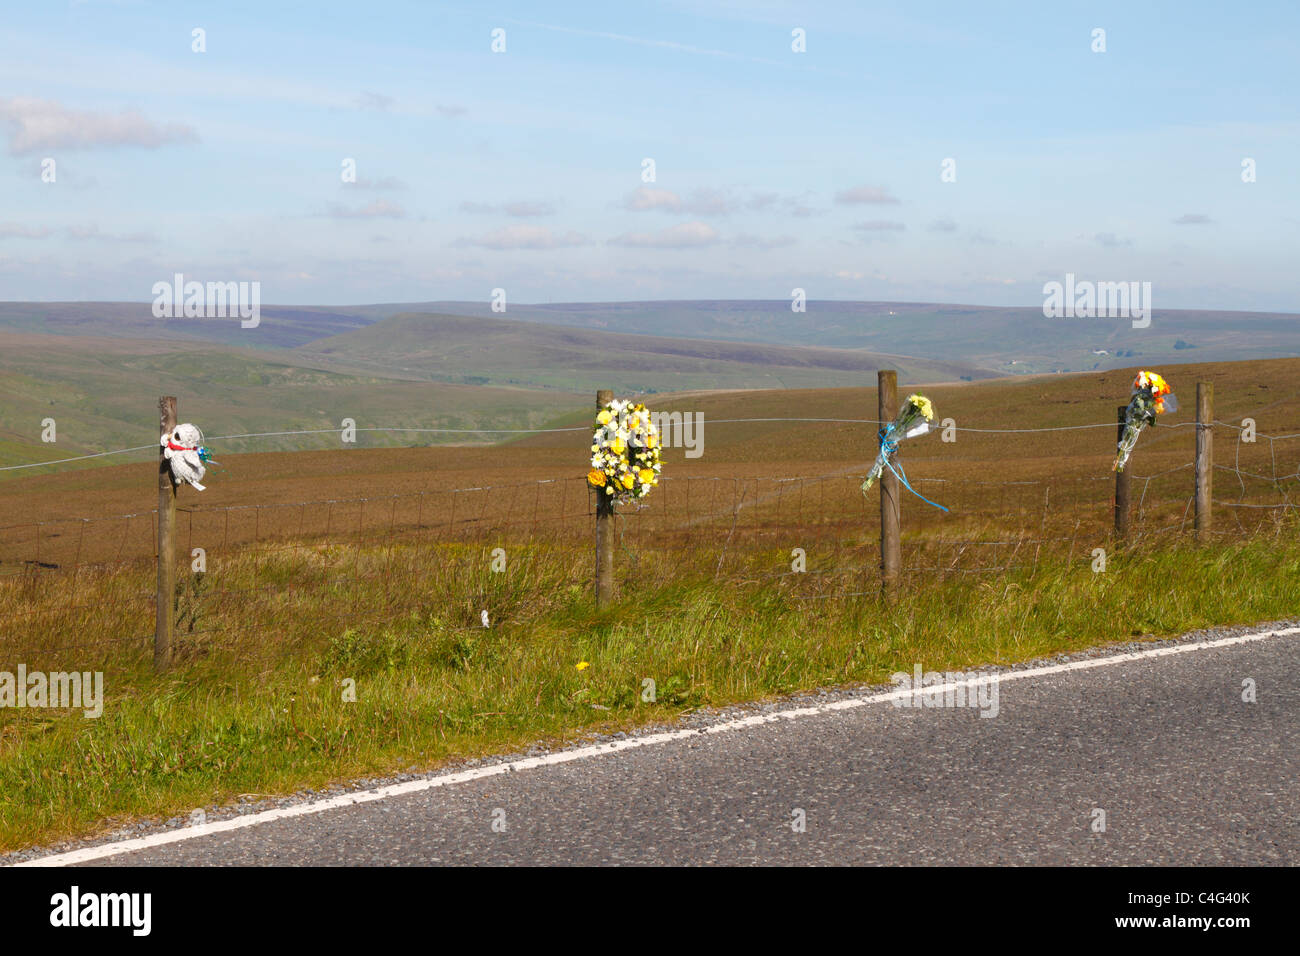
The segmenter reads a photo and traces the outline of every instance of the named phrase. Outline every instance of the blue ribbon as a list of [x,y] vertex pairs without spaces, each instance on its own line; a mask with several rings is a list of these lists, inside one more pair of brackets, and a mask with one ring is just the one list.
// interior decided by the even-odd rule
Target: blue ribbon
[[879,437],[886,467],[898,478],[903,486],[916,497],[930,505],[946,513],[950,513],[947,508],[934,502],[917,492],[910,484],[901,466],[895,467],[892,458],[898,447],[899,441],[890,437],[895,425],[891,422],[885,429],[879,432]]

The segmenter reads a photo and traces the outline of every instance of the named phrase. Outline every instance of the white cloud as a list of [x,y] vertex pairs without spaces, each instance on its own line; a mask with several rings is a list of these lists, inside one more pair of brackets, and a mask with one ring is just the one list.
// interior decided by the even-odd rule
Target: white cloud
[[394,191],[406,189],[406,184],[401,180],[394,177],[388,176],[375,179],[369,179],[365,177],[358,177],[355,182],[341,184],[341,188],[372,191]]
[[726,216],[743,208],[762,209],[773,201],[765,195],[743,203],[729,190],[708,188],[694,190],[689,199],[685,199],[679,194],[669,190],[640,187],[624,197],[622,207],[629,211],[659,211],[671,213],[683,213],[701,216]]
[[610,244],[634,247],[657,248],[692,248],[711,245],[717,243],[720,237],[717,231],[706,223],[695,221],[673,226],[655,233],[627,233],[610,240]]
[[341,219],[403,218],[407,215],[402,207],[385,200],[375,200],[368,204],[358,207],[349,207],[331,202],[329,214],[332,218]]
[[68,239],[79,240],[92,240],[129,243],[149,243],[158,241],[157,237],[149,233],[139,232],[124,234],[114,234],[102,232],[96,224],[85,227],[69,227],[64,230],[64,234]]
[[40,239],[48,238],[52,233],[51,229],[40,227],[31,227],[16,223],[8,223],[0,222],[0,239],[13,238]]
[[553,204],[545,202],[536,202],[519,200],[502,203],[498,206],[493,204],[469,201],[462,202],[459,207],[461,212],[476,214],[484,214],[500,212],[516,218],[529,218],[553,215],[557,211]]
[[548,216],[554,214],[555,209],[550,203],[517,201],[504,203],[501,208],[507,215],[515,217],[529,217]]
[[1127,239],[1122,240],[1118,238],[1116,234],[1111,232],[1096,233],[1092,238],[1100,245],[1107,248],[1116,248],[1122,246],[1132,245],[1132,241]]
[[591,242],[586,237],[576,232],[557,233],[546,227],[523,225],[513,225],[477,238],[464,238],[460,240],[460,245],[469,245],[498,250],[522,249],[541,250],[585,245]]
[[731,241],[733,246],[753,248],[761,250],[767,250],[796,244],[798,240],[792,236],[786,235],[770,238],[746,234],[736,235]]
[[835,201],[840,204],[898,204],[899,200],[889,194],[885,187],[869,186],[864,185],[837,192],[835,196]]
[[724,192],[712,189],[703,189],[694,192],[691,200],[685,207],[685,211],[698,215],[728,215],[736,209],[738,204]]
[[6,122],[10,130],[9,152],[15,156],[44,150],[131,146],[156,148],[164,145],[199,141],[197,131],[191,126],[180,123],[154,123],[135,110],[109,114],[71,109],[56,101],[33,98],[13,97],[0,100],[0,121]]
[[642,186],[626,196],[623,203],[623,208],[632,211],[642,211],[657,210],[673,212],[680,212],[683,207],[683,201],[678,194],[669,190],[649,188]]
[[357,97],[356,104],[359,109],[384,112],[389,110],[395,103],[394,97],[368,91],[364,91]]

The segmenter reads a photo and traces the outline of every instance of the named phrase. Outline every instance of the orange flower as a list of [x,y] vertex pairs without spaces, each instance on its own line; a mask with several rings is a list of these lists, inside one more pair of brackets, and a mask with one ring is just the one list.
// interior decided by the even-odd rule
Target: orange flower
[[605,486],[606,482],[606,478],[605,473],[597,469],[592,469],[587,476],[587,480],[592,486],[599,487]]

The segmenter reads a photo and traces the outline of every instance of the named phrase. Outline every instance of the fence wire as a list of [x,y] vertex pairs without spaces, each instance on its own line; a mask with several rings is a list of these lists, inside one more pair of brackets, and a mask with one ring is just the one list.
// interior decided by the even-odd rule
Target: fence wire
[[[177,507],[177,641],[182,651],[311,640],[325,621],[336,631],[411,617],[436,618],[447,628],[470,630],[509,621],[525,601],[535,601],[539,581],[550,595],[591,588],[595,493],[581,476],[396,494],[215,506],[198,501]],[[866,465],[825,474],[781,477],[748,474],[666,476],[643,502],[619,506],[615,524],[617,574],[625,584],[697,572],[734,585],[779,586],[811,599],[855,594],[874,584],[879,566],[879,488],[861,492]],[[155,613],[157,511],[69,518],[0,525],[0,650],[9,656],[56,651],[83,654],[149,653]],[[946,514],[902,492],[903,572],[914,578],[996,573],[1083,560],[1111,539],[1114,476],[1056,474],[1001,481],[998,456],[948,462],[932,448],[923,458],[904,445],[909,477],[917,492],[948,507]],[[1240,426],[1215,421],[1217,458],[1213,471],[1214,536],[1221,538],[1275,532],[1300,503],[1300,434],[1251,435]],[[1132,542],[1159,541],[1191,530],[1194,464],[1186,461],[1132,477]],[[878,424],[837,418],[823,424]],[[738,419],[734,423],[805,421]]]

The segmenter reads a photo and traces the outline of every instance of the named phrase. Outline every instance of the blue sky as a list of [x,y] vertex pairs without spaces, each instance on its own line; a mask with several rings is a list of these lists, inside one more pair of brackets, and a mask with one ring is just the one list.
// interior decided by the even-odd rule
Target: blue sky
[[[264,304],[487,299],[500,286],[514,303],[689,298],[786,298],[799,286],[812,299],[869,299],[1039,306],[1045,280],[1152,281],[1155,307],[1300,311],[1300,4],[1267,1],[1239,8],[1207,3],[783,3],[770,0],[614,3],[163,3],[87,1],[8,5],[0,41],[0,300],[150,300],[152,284],[180,272],[196,280],[260,280]],[[206,30],[206,53],[192,52],[192,29]],[[358,183],[340,182],[347,158],[356,160]],[[491,52],[493,29],[505,29],[506,52]],[[793,29],[806,30],[806,53],[791,50]],[[1255,160],[1257,181],[1242,182],[1242,159]],[[1092,52],[1094,28],[1105,29],[1106,52]],[[944,159],[955,160],[956,182],[940,180]],[[44,159],[54,159],[56,182],[41,182]],[[641,181],[645,157],[654,158],[656,181]]]

